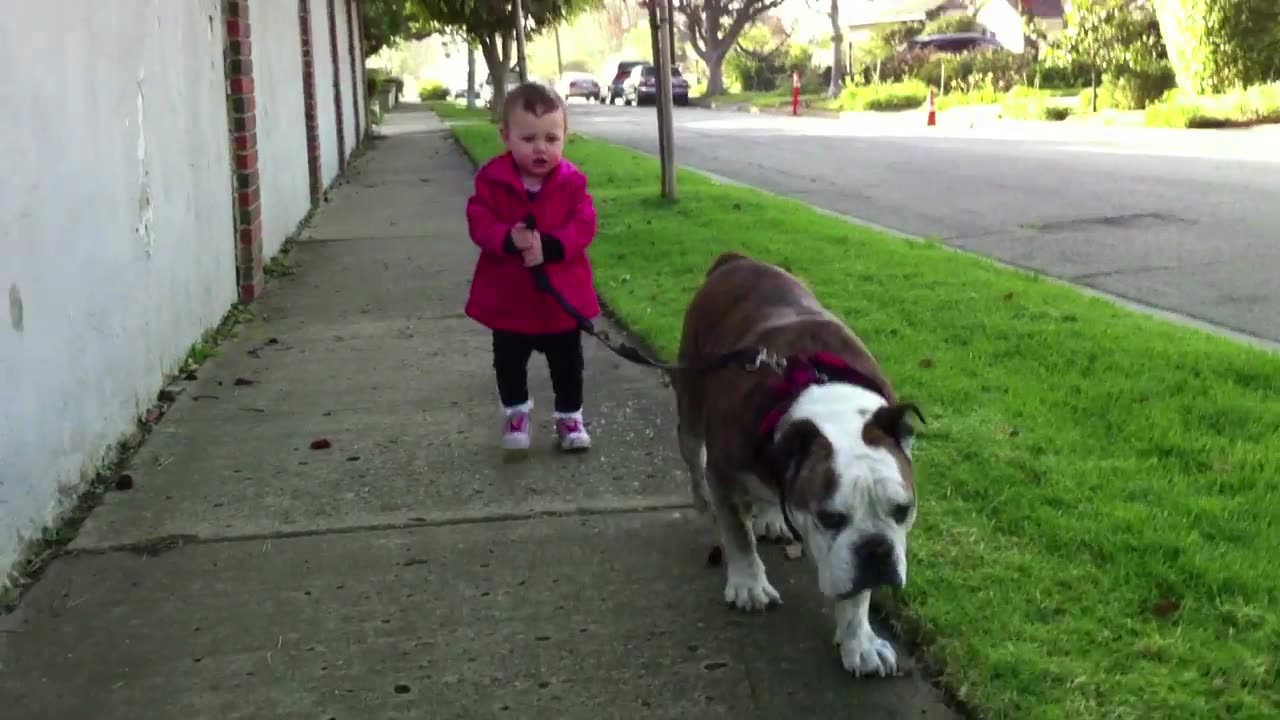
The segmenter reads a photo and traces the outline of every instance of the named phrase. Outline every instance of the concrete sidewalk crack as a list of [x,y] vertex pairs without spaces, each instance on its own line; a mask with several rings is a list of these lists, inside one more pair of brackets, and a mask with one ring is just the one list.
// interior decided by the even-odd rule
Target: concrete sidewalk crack
[[69,548],[63,556],[92,556],[126,552],[146,557],[156,557],[188,545],[213,545],[301,538],[448,527],[466,525],[479,525],[568,518],[600,517],[631,514],[639,515],[668,511],[693,509],[689,501],[662,501],[627,504],[589,505],[542,510],[465,514],[440,518],[410,517],[405,520],[334,527],[222,535],[205,538],[194,534],[168,534],[132,541],[85,548]]

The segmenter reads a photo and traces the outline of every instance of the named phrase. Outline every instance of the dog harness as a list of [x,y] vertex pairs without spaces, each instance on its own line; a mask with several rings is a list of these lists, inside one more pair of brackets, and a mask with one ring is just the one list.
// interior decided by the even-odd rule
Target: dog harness
[[[819,352],[807,356],[795,355],[784,358],[778,365],[778,371],[783,377],[770,388],[775,397],[774,407],[763,418],[758,429],[758,441],[762,449],[773,443],[777,427],[801,393],[810,387],[835,382],[851,384],[874,392],[888,400],[888,395],[879,382],[853,367],[834,354]],[[779,502],[785,523],[795,542],[803,544],[803,538],[793,524],[789,510],[785,482],[778,481]]]

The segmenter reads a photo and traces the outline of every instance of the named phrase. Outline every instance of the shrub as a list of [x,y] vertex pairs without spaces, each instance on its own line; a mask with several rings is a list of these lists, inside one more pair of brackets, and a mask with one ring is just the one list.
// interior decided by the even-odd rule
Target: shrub
[[1013,91],[1007,94],[1001,104],[1001,116],[1007,119],[1020,120],[1051,121],[1063,121],[1073,113],[1072,109],[1061,105],[1051,104],[1047,95],[1042,93]]
[[1133,71],[1107,78],[1100,89],[1102,95],[1099,99],[1114,108],[1122,110],[1140,110],[1159,100],[1170,90],[1176,87],[1176,80],[1171,65],[1166,61],[1151,69]]
[[920,34],[927,35],[976,32],[981,31],[982,26],[975,17],[967,15],[944,15],[927,22]]
[[[790,89],[792,82],[791,74],[795,70],[802,71],[802,87],[806,76],[810,74],[813,57],[811,49],[799,44],[776,44],[765,27],[757,26],[743,35],[739,43],[726,58],[724,67],[727,77],[744,91],[771,91],[783,88]],[[810,85],[816,85],[820,82],[811,78]]]
[[448,89],[440,83],[436,82],[432,82],[423,86],[419,89],[419,97],[420,101],[425,102],[447,100],[449,97]]
[[[1004,92],[1024,81],[1028,68],[1028,63],[1024,56],[1004,50],[979,50],[955,54],[935,53],[928,56],[920,67],[913,72],[912,77],[942,91],[954,89],[958,92],[966,92],[989,87],[999,92]],[[944,77],[948,88],[941,88]]]
[[1179,86],[1197,93],[1221,93],[1233,88],[1280,80],[1280,4],[1273,0],[1156,0],[1155,4],[1165,46],[1177,77]]
[[918,108],[926,101],[929,88],[917,79],[904,82],[884,85],[862,86],[845,86],[837,102],[838,109],[853,111],[894,111]]
[[1147,108],[1145,115],[1145,123],[1152,127],[1193,128],[1206,128],[1259,123],[1280,123],[1280,83],[1235,90],[1227,94],[1198,96],[1185,90],[1175,90],[1168,93],[1165,98]]

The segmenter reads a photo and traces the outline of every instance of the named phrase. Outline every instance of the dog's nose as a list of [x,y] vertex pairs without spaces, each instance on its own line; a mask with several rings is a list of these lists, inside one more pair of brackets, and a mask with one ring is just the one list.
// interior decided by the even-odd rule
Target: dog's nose
[[885,535],[873,535],[859,541],[854,550],[858,573],[858,585],[864,588],[872,588],[885,585],[901,587],[903,583],[895,558],[893,545]]

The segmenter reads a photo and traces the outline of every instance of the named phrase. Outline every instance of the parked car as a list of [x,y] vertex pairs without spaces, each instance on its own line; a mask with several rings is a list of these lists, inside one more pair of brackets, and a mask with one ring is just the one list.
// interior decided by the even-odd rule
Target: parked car
[[1002,47],[996,38],[988,34],[977,32],[959,32],[914,37],[906,42],[907,50],[927,50],[953,54],[979,50],[994,50]]
[[602,87],[607,88],[600,98],[601,102],[612,105],[617,100],[623,98],[623,84],[634,67],[645,64],[644,61],[619,61],[613,69],[611,74],[607,72],[603,79]]
[[[622,97],[625,105],[656,103],[657,93],[657,69],[653,64],[643,63],[632,68],[629,76],[624,80]],[[689,104],[689,83],[681,74],[678,68],[672,67],[672,96],[675,104],[684,106]]]
[[555,84],[556,91],[566,100],[575,97],[580,97],[592,101],[598,101],[601,97],[601,88],[599,84],[589,73],[577,72],[564,72]]

